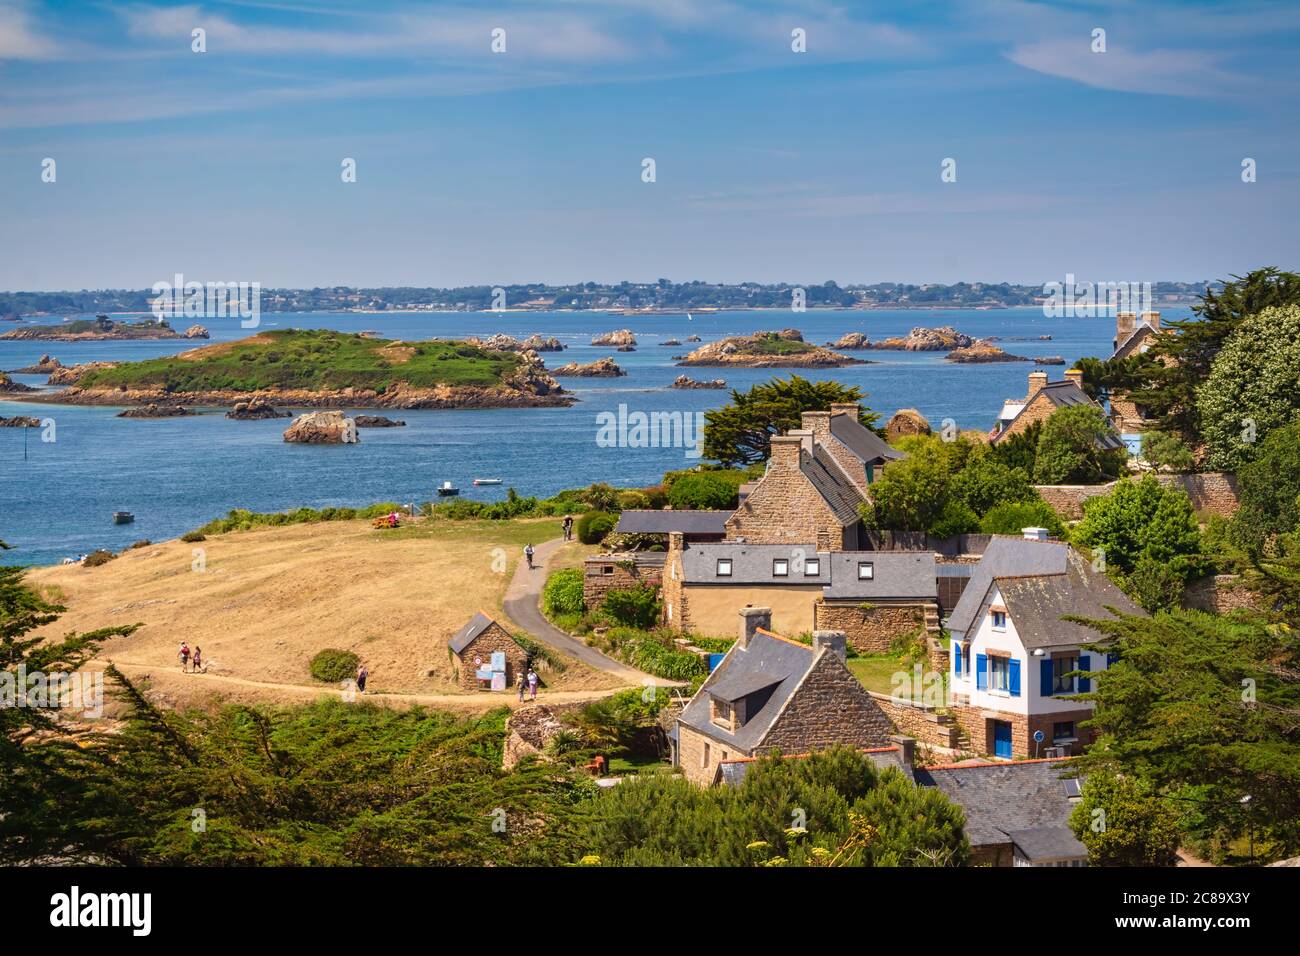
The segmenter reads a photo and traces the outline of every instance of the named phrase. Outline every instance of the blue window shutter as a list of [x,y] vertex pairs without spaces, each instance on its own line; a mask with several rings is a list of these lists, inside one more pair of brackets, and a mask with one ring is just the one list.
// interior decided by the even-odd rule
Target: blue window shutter
[[1020,660],[1017,658],[1011,658],[1008,662],[1008,687],[1010,695],[1014,697],[1020,696]]
[[1106,664],[1107,668],[1111,667],[1118,661],[1119,657],[1118,653],[1114,652],[1108,652],[1106,656]]
[[979,653],[976,657],[976,681],[978,690],[986,690],[988,685],[987,656]]
[[1053,666],[1051,658],[1040,661],[1040,694],[1044,697],[1050,697],[1053,693],[1054,683]]
[[[1090,656],[1082,653],[1079,657],[1078,669],[1081,671],[1090,671]],[[1080,693],[1085,693],[1090,691],[1090,678],[1084,677],[1080,677],[1078,681],[1078,688]]]
[[956,676],[960,677],[962,673],[962,658],[961,645],[953,641],[952,647],[953,653],[953,671]]

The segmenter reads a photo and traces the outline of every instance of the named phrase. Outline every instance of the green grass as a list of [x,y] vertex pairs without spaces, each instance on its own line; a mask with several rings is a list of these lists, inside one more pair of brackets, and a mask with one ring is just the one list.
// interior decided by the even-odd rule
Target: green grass
[[[913,698],[925,690],[925,686],[913,689],[911,677],[914,676],[911,666],[902,662],[896,653],[884,653],[882,654],[850,656],[846,662],[847,667],[868,691],[894,696],[901,696]],[[893,675],[902,671],[909,676],[909,680],[901,682],[896,688]],[[923,673],[927,678],[930,673],[929,664],[923,664]],[[946,685],[947,677],[946,673],[944,679]]]
[[[522,358],[512,353],[492,351],[453,341],[438,340],[404,343],[324,330],[273,330],[196,360],[168,357],[132,362],[86,374],[78,384],[87,388],[154,388],[175,393],[214,391],[251,391],[269,389],[337,390],[349,387],[371,389],[381,393],[402,381],[414,387],[432,387],[437,385],[488,386],[498,384],[519,366]],[[382,350],[393,345],[411,350],[407,360],[384,355]]]
[[807,342],[773,337],[758,338],[743,350],[768,354],[781,355],[798,354],[814,350],[817,347]]

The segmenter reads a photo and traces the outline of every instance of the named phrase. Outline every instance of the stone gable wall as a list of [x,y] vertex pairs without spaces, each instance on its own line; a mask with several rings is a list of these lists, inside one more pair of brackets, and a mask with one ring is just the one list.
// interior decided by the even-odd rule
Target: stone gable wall
[[778,748],[788,755],[844,743],[859,748],[886,746],[893,731],[889,719],[861,684],[832,652],[823,652],[762,741],[760,751]]
[[[589,610],[600,607],[609,591],[617,589],[627,589],[637,585],[662,586],[662,565],[637,565],[628,554],[588,557],[583,563],[584,577],[583,581],[584,601]],[[609,569],[611,573],[605,573],[605,569]]]
[[506,655],[506,668],[507,691],[513,689],[520,673],[527,663],[527,653],[502,626],[494,621],[482,634],[473,641],[458,655],[453,653],[454,671],[453,679],[464,689],[471,692],[481,690],[481,685],[475,676],[476,666],[473,660],[478,657],[487,662],[493,652],[504,651]]
[[914,632],[924,624],[924,604],[881,604],[864,608],[856,604],[828,603],[819,598],[814,606],[813,630],[831,630],[844,631],[849,645],[858,653],[875,654],[887,652],[895,639]]

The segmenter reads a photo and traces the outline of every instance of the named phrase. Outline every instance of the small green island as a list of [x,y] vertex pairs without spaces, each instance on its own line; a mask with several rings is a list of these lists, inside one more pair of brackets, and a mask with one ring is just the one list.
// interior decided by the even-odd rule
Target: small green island
[[0,339],[9,340],[96,341],[105,340],[146,340],[183,338],[196,339],[208,339],[210,334],[203,326],[193,325],[183,333],[177,331],[165,319],[149,318],[134,322],[116,320],[101,314],[92,319],[81,319],[63,322],[56,325],[36,325],[19,327],[0,334]]
[[294,406],[415,408],[474,408],[570,405],[573,400],[534,358],[524,354],[488,349],[454,340],[400,341],[326,330],[285,330],[266,331],[239,341],[204,346],[167,357],[89,368],[64,390],[50,395],[46,401],[69,404],[173,404],[230,406],[255,396],[269,402]]
[[774,331],[757,332],[751,335],[731,337],[701,346],[676,363],[680,366],[698,366],[715,367],[728,366],[770,368],[830,368],[865,363],[860,360],[805,341],[798,330],[786,329],[778,332]]

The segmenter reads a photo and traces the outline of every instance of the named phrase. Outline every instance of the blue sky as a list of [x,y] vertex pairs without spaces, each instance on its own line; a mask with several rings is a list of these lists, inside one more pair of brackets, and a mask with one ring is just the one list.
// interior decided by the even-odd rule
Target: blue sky
[[[1262,265],[1299,266],[1300,5],[1279,3],[808,2],[793,0],[567,0],[488,3],[298,0],[187,4],[0,1],[0,290],[147,287],[178,272],[198,281],[261,281],[265,286],[498,284],[589,280],[924,281],[1146,281],[1219,277]],[[340,182],[342,158],[357,160],[357,183]],[[940,182],[940,161],[957,160],[957,182]],[[791,29],[806,30],[807,53],[791,52]],[[1257,160],[1258,181],[1240,181],[1244,157]],[[641,182],[642,158],[655,158],[657,182]],[[40,181],[44,158],[56,159],[57,182]],[[506,30],[506,52],[491,52],[491,30]],[[207,52],[191,52],[194,28],[206,30]],[[1093,29],[1106,30],[1106,52],[1091,52]]]

